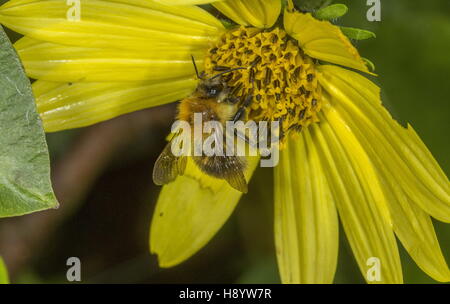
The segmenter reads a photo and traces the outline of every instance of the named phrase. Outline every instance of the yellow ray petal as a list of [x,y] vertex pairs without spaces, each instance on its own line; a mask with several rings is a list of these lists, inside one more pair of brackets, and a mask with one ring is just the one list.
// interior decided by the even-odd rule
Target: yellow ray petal
[[[223,225],[233,211],[243,193],[232,188],[224,181],[210,177],[202,173],[189,159],[185,174],[179,177],[173,182],[163,187],[152,219],[150,241],[151,252],[158,255],[160,267],[170,267],[178,264],[189,258],[204,246],[216,233]],[[258,158],[251,158],[246,175],[248,181],[258,163]]]
[[[441,250],[430,216],[408,198],[402,189],[398,188],[395,183],[396,177],[380,170],[380,178],[385,181],[384,190],[387,196],[392,217],[394,231],[407,251],[420,268],[431,277],[440,282],[446,282],[450,281],[450,271]],[[371,151],[371,159],[377,159],[377,166],[380,166],[380,159],[373,155],[374,151],[369,148],[366,149]]]
[[287,148],[281,152],[279,165],[275,169],[275,236],[279,268],[281,277],[283,283],[329,284],[333,282],[336,267],[338,251],[338,223],[336,209],[333,196],[329,187],[316,149],[307,130],[298,138],[290,139]]
[[167,5],[175,5],[173,6],[180,5],[196,5],[207,4],[219,1],[224,1],[222,0],[152,0],[155,1],[155,2]]
[[33,89],[36,99],[37,107],[42,119],[46,132],[52,132],[85,126],[116,117],[123,114],[179,100],[191,94],[196,85],[196,80],[189,78],[154,82],[102,83],[89,82],[85,83],[62,83],[38,81],[33,84]]
[[150,50],[141,50],[137,51],[110,49],[89,48],[70,46],[39,41],[25,37],[18,41],[15,46],[23,63],[28,76],[32,78],[50,81],[69,82],[110,82],[152,80],[157,80],[192,76],[195,72],[190,55],[195,56],[198,65],[203,67],[203,60],[206,50],[202,49],[197,49],[181,46],[156,46]]
[[[333,192],[340,217],[346,234],[362,274],[369,283],[402,283],[402,273],[399,255],[395,238],[390,221],[385,198],[373,166],[361,145],[347,127],[344,121],[334,109],[325,109],[326,113],[320,115],[320,125],[316,124],[312,126],[312,139],[317,145],[322,164],[327,175],[328,182]],[[377,274],[372,272],[378,260],[380,266],[379,281],[370,280],[368,274]],[[373,279],[378,279],[374,275]]]
[[226,0],[228,1],[218,2],[213,4],[216,8],[229,18],[241,25],[247,26],[251,25],[258,28],[269,28],[273,26],[277,20],[281,11],[281,1],[277,0]]
[[364,77],[356,73],[332,66],[323,66],[318,69],[323,72],[319,78],[322,86],[354,117],[362,131],[369,138],[370,146],[383,161],[382,169],[396,177],[395,181],[403,190],[411,200],[435,218],[445,222],[450,222],[450,182],[430,152],[414,131],[411,126],[406,129],[396,122],[381,104],[380,91],[378,87]]
[[[381,118],[373,116],[374,111],[366,110],[367,106],[380,109],[379,113],[383,113],[384,119],[391,121],[390,126],[400,132],[408,132],[397,124],[382,107],[379,98],[379,90],[368,80],[354,73],[326,66],[322,68],[324,76],[322,82],[332,82],[333,89],[329,86],[325,85],[331,91],[339,90],[343,95],[337,93],[332,105],[345,120],[347,125],[358,138],[373,162],[383,183],[385,193],[388,197],[388,203],[391,213],[395,232],[409,253],[419,266],[429,275],[439,281],[450,281],[450,272],[443,256],[430,218],[422,209],[418,207],[419,203],[428,204],[435,199],[431,196],[425,201],[421,201],[407,193],[404,187],[399,187],[399,181],[405,177],[405,173],[398,167],[404,167],[400,165],[392,166],[395,161],[407,161],[405,156],[399,156],[393,149],[396,142],[398,144],[397,151],[407,151],[414,148],[408,147],[403,143],[399,143],[401,136],[396,140],[392,137],[383,139],[387,133],[386,127],[381,127],[375,123]],[[441,176],[441,171],[437,170],[433,175],[438,176],[445,186],[445,176]],[[430,153],[426,149],[422,155],[428,155],[430,164],[434,163]],[[415,135],[412,140],[420,143],[419,148],[424,146]],[[408,163],[407,168],[413,168],[416,166]],[[434,170],[434,165],[429,165],[430,172]],[[409,188],[416,188],[412,183]],[[363,91],[358,92],[355,87]]]
[[368,73],[370,73],[365,63],[354,46],[350,42],[348,38],[341,32],[340,28],[332,24],[328,21],[321,21],[316,19],[309,13],[302,13],[294,11],[286,10],[284,16],[284,26],[289,35],[298,40],[299,45],[304,51],[308,55],[314,58],[352,68]]
[[[407,197],[402,191],[392,186],[391,191],[394,195],[389,197],[389,204],[391,208],[393,216],[394,230],[396,234],[407,251],[420,268],[431,277],[436,280],[442,282],[450,282],[450,271],[441,250],[430,216],[410,200]],[[391,181],[395,179],[392,175],[386,179]]]
[[[398,187],[397,176],[385,170],[377,169],[380,179],[384,181],[383,186],[384,193],[386,194],[395,232],[405,248],[421,269],[437,281],[446,282],[450,281],[450,271],[444,258],[431,221],[430,216],[414,203],[402,189]],[[344,116],[347,123],[358,136],[374,164],[378,169],[386,164],[373,148],[370,142],[371,138],[363,134],[353,119],[342,107],[336,105],[336,110]]]
[[[0,7],[0,23],[20,33],[36,39],[70,45],[89,47],[112,48],[136,50],[151,50],[155,44],[170,43],[180,45],[207,47],[210,43],[218,38],[224,29],[221,22],[199,7],[193,6],[180,7],[176,6],[166,6],[152,1],[140,0],[80,0],[80,6],[69,6],[65,0],[12,0]],[[73,12],[79,12],[79,21],[77,13]]]

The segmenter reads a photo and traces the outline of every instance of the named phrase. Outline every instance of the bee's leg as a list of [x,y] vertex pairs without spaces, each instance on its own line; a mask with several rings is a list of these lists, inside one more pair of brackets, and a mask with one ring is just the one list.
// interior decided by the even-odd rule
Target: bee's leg
[[[283,117],[280,117],[278,120],[279,125],[278,138],[272,138],[272,135],[271,138],[271,143],[274,143],[274,140],[279,142],[284,138],[285,134],[285,132],[283,130]],[[273,137],[275,137],[274,135]]]
[[249,74],[250,81],[252,84],[252,88],[251,93],[247,96],[235,115],[234,120],[232,121],[236,122],[242,119],[246,111],[246,110],[251,104],[253,100],[255,88],[255,72],[253,68],[251,68]]
[[[236,113],[234,117],[233,122],[235,123],[241,120],[245,115],[247,109],[251,104],[253,97],[252,95],[248,95]],[[254,141],[256,140],[251,140],[247,135],[242,133],[237,130],[235,130],[235,135],[244,140],[245,142],[253,147],[257,147],[257,143]]]
[[246,110],[251,104],[253,99],[253,95],[248,95],[237,111],[234,117],[233,122],[237,122],[237,121],[241,120],[246,112]]
[[279,121],[279,141],[280,141],[285,137],[285,133],[283,129],[283,121],[284,121],[282,117]]
[[[235,96],[236,96],[240,89],[241,89],[243,85],[241,82],[239,85],[233,88],[230,95]],[[238,99],[237,99],[238,101],[240,100]]]
[[236,121],[242,120],[240,119],[244,116],[246,109],[245,107],[240,107],[236,113],[233,119],[233,122],[238,122]]
[[285,132],[284,132],[282,127],[283,123],[283,118],[279,118],[278,120],[279,126],[279,130],[278,137],[276,137],[271,131],[264,141],[261,141],[260,143],[261,147],[263,145],[268,145],[268,143],[271,147],[273,143],[278,141],[279,143],[285,136]]
[[247,144],[251,144],[250,140],[246,134],[244,134],[241,132],[237,130],[235,130],[235,135],[239,138],[240,138],[246,142]]
[[[246,96],[246,97],[238,109],[233,119],[234,124],[235,123],[243,118],[245,114],[247,109],[251,104],[253,100],[254,92],[255,74],[253,68],[250,71],[250,80],[252,84],[252,91],[250,95]],[[241,138],[245,140],[245,142],[253,146],[254,146],[246,134],[242,134],[236,130],[236,135]],[[236,92],[241,88],[240,85],[234,93],[238,93]]]

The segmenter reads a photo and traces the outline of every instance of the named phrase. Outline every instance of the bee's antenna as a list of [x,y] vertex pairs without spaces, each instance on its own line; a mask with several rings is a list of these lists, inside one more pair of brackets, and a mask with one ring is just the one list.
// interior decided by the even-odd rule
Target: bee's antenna
[[234,68],[220,73],[210,78],[209,80],[212,80],[225,74],[227,74],[237,70],[244,70],[247,68],[241,67],[237,67],[239,68]]
[[193,55],[191,55],[191,58],[195,69],[196,75],[198,79],[202,79],[202,78],[199,74],[199,72],[196,64],[195,59]]

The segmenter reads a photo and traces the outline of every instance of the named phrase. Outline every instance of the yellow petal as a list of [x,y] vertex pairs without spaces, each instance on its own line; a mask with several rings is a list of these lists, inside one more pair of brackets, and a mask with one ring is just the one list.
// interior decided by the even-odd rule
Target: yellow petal
[[[178,264],[189,258],[204,246],[217,232],[221,228],[233,211],[243,193],[232,188],[224,181],[210,177],[202,173],[190,159],[189,159],[185,174],[179,177],[173,182],[163,187],[152,219],[150,241],[151,252],[158,255],[160,267],[170,267]],[[247,180],[249,180],[258,163],[258,159],[252,158],[249,163],[249,167],[246,173]]]
[[[336,111],[331,108],[323,111],[327,111],[320,115],[320,124],[313,125],[311,131],[312,139],[317,145],[323,166],[328,178],[328,182],[333,192],[337,208],[347,237],[360,269],[365,279],[370,283],[402,283],[402,272],[397,245],[390,221],[385,198],[374,168],[363,148]],[[380,281],[370,280],[368,274],[375,274],[378,261]]]
[[431,277],[436,280],[442,282],[450,282],[450,271],[441,250],[430,216],[408,198],[404,192],[395,185],[396,176],[380,174],[381,178],[386,181],[385,190],[388,196],[388,200],[393,220],[394,231],[407,251],[420,268]]
[[123,114],[179,100],[191,94],[196,85],[196,81],[189,78],[184,79],[175,79],[170,81],[148,82],[98,83],[93,82],[81,83],[63,83],[40,81],[33,83],[33,89],[36,99],[37,107],[43,121],[44,129],[48,132],[52,132],[85,126],[116,117]]
[[336,209],[333,196],[329,187],[315,146],[307,129],[300,138],[291,138],[286,149],[281,152],[280,163],[275,169],[275,237],[280,275],[283,283],[329,284],[333,282],[337,262],[338,248],[338,223]]
[[39,41],[25,37],[18,41],[15,46],[22,61],[29,77],[48,81],[69,82],[112,82],[171,79],[181,77],[190,77],[196,73],[191,59],[191,55],[195,57],[198,66],[203,66],[203,60],[206,50],[186,47],[162,46],[156,46],[149,50],[139,50],[135,51],[127,50],[89,48],[63,45]]
[[195,5],[208,4],[213,2],[222,1],[224,0],[152,0],[155,1],[155,2],[167,5],[174,5],[172,6],[181,5]]
[[[12,0],[0,7],[0,23],[20,33],[39,40],[47,41],[76,46],[141,50],[151,50],[155,45],[165,43],[190,46],[201,46],[206,47],[220,36],[223,30],[221,22],[199,7],[193,6],[180,7],[163,5],[152,1],[142,0],[80,0],[79,10],[76,6],[69,6],[65,0],[46,0],[42,1],[32,0]],[[78,14],[73,12],[79,12],[80,18],[77,22]]]
[[368,73],[370,73],[365,63],[354,46],[350,42],[348,38],[343,34],[339,27],[333,25],[328,21],[321,21],[316,19],[309,13],[303,13],[286,10],[284,16],[284,26],[289,35],[298,40],[299,45],[306,54],[314,58],[352,68]]
[[251,25],[258,28],[269,28],[273,26],[279,17],[281,10],[281,1],[277,0],[229,0],[212,4],[220,11],[229,18],[241,25],[247,26]]
[[323,72],[319,80],[324,89],[338,101],[354,118],[363,134],[369,138],[370,146],[383,161],[381,169],[396,177],[396,184],[401,187],[411,200],[432,216],[444,222],[450,222],[450,182],[430,152],[414,131],[411,126],[406,129],[396,122],[381,104],[380,91],[378,87],[364,77],[356,73],[332,66],[322,66],[318,69]]
[[[420,172],[417,163],[410,163],[411,158],[408,154],[417,154],[428,174],[437,178],[436,183],[440,184],[445,187],[448,182],[429,152],[415,134],[409,140],[407,139],[408,131],[396,123],[382,106],[379,96],[379,89],[365,78],[355,73],[329,66],[321,67],[323,78],[319,79],[327,89],[329,93],[334,92],[334,100],[331,104],[345,120],[347,125],[358,138],[374,164],[383,183],[384,191],[388,198],[388,204],[393,221],[394,229],[397,235],[406,249],[419,266],[429,275],[439,281],[450,281],[450,272],[443,256],[430,218],[418,205],[432,205],[435,199],[430,192],[428,197],[423,201],[417,199],[423,195],[408,192],[408,188],[414,190],[425,187],[420,179],[425,177]],[[409,181],[417,184],[406,185],[404,179],[408,174],[410,178],[417,177],[417,181]],[[404,173],[405,169],[412,169],[413,173]],[[413,145],[408,145],[408,141],[413,141]],[[399,138],[394,138],[397,131]],[[404,137],[406,142],[401,142]],[[400,154],[396,151],[405,152]]]

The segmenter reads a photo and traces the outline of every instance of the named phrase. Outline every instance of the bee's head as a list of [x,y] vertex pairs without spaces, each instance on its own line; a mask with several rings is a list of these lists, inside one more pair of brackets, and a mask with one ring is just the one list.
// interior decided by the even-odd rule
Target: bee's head
[[197,89],[201,94],[201,95],[205,96],[209,98],[217,98],[219,102],[219,100],[222,95],[228,94],[228,89],[226,83],[222,78],[223,77],[216,77],[218,78],[213,78],[202,80],[200,82]]
[[227,85],[227,81],[223,78],[227,76],[224,76],[237,70],[241,70],[246,69],[242,67],[226,69],[220,73],[209,78],[206,76],[205,72],[199,73],[193,56],[191,56],[197,77],[200,81],[197,90],[202,96],[209,98],[216,98],[217,102],[222,102],[227,100],[230,94],[230,90]]

